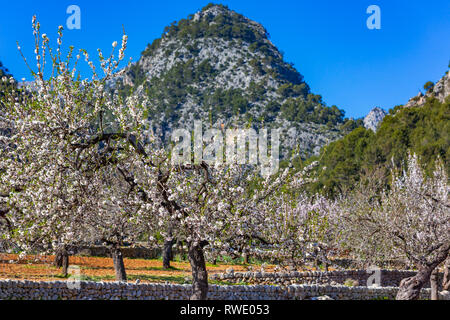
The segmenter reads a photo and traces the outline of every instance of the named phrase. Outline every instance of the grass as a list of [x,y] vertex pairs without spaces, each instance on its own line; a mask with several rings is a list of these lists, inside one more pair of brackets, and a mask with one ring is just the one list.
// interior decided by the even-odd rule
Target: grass
[[[163,282],[167,282],[179,284],[191,283],[191,279],[187,282],[185,277],[180,275],[180,276],[155,275],[137,274],[127,274],[127,280],[129,281],[144,280],[142,281],[156,282],[160,283]],[[97,276],[89,275],[80,275],[79,280],[84,281],[92,281],[96,282],[105,281],[114,281],[116,276],[108,275]],[[65,276],[61,274],[57,274],[53,277],[64,279],[68,279],[71,275]]]
[[344,283],[345,286],[351,287],[358,286],[359,284],[357,280],[355,280],[348,278],[350,279],[346,279]]
[[[138,280],[136,279],[152,282],[168,282],[176,284],[183,284],[192,283],[191,278],[187,277],[183,275],[158,275],[136,274],[130,274],[126,276],[128,280],[133,281]],[[186,280],[189,279],[188,281]]]
[[[156,275],[134,274],[127,274],[127,281],[133,281],[140,280],[144,281],[160,283],[164,282],[168,282],[176,284],[192,284],[192,276],[176,275]],[[81,275],[79,280],[84,281],[92,281],[96,282],[105,281],[114,281],[116,277],[109,275],[99,276],[95,276]],[[249,285],[252,283],[242,282],[237,282],[237,283],[221,280],[213,280],[209,279],[208,282],[209,284],[218,285]],[[63,279],[68,279],[71,275],[64,276],[63,274],[56,274],[52,277]]]
[[[97,276],[87,275],[80,275],[78,280],[83,281],[92,281],[96,282],[105,281],[111,281],[115,279],[115,277],[110,275]],[[57,275],[53,275],[53,277],[63,279],[68,279],[73,275],[69,274],[66,276],[62,274],[55,274]]]
[[390,300],[392,299],[387,296],[382,296],[380,297],[375,298],[372,300]]
[[[133,267],[132,270],[138,270],[157,271],[181,271],[184,269],[181,269],[171,266],[170,267],[166,269],[161,266],[162,267],[157,267],[151,266],[153,267]],[[86,270],[90,269],[91,270],[95,270],[110,269],[109,267],[105,267],[87,266],[80,266],[81,269],[85,269]]]
[[105,281],[111,281],[115,280],[115,277],[110,275],[97,276],[87,275],[80,275],[80,276],[79,280],[84,281],[92,281],[96,282]]
[[208,284],[219,285],[251,285],[251,283],[243,282],[238,282],[236,283],[227,281],[217,280],[210,280],[209,278],[208,283]]
[[[176,284],[192,284],[192,277],[188,276],[188,277],[181,275],[155,275],[133,274],[127,274],[127,280],[130,281],[142,280],[144,281],[160,283],[164,282],[168,282]],[[96,282],[105,281],[114,281],[116,277],[109,275],[99,276],[95,276],[81,275],[79,280],[84,281],[92,281]],[[208,280],[208,284],[221,285],[250,285],[250,283],[242,282],[235,283],[227,281],[215,280]],[[56,278],[68,279],[71,275],[64,276],[63,274],[57,274],[52,276]]]
[[[42,268],[42,265],[25,264],[24,263],[23,267],[29,269],[38,269]],[[58,268],[50,265],[50,266],[46,267],[49,269],[58,270]]]
[[178,268],[171,266],[170,267],[166,269],[162,267],[148,267],[134,268],[134,270],[141,270],[158,271],[181,271],[183,270]]

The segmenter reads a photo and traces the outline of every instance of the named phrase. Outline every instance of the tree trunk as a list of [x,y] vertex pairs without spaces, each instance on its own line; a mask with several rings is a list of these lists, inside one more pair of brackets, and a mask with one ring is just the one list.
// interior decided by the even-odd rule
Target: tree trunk
[[119,246],[117,245],[112,248],[112,253],[111,251],[115,271],[116,281],[127,281],[126,271],[125,268],[123,260],[123,256]]
[[69,261],[69,255],[66,247],[60,247],[56,252],[55,256],[54,265],[58,268],[62,268],[62,273],[64,277],[67,277],[68,273]]
[[321,271],[319,259],[317,258],[315,258],[314,261],[314,266],[316,271]]
[[188,253],[190,265],[192,270],[193,284],[192,283],[193,292],[190,298],[192,300],[206,300],[208,291],[208,278],[205,261],[204,257],[203,250],[204,245],[198,244],[195,245],[189,242],[188,247]]
[[430,278],[431,296],[431,300],[439,300],[439,293],[438,274],[438,268],[435,268],[431,274]]
[[184,250],[184,246],[182,241],[177,241],[177,245],[178,253],[179,255],[181,260],[184,261],[186,260],[186,255]]
[[319,253],[317,248],[315,248],[313,252],[314,256],[314,266],[317,271],[320,271],[320,264]]
[[244,264],[249,264],[249,254],[247,253],[243,253],[243,256]]
[[450,291],[450,257],[448,257],[445,264],[444,269],[444,275],[442,285],[442,290],[445,291]]
[[171,239],[169,240],[165,240],[163,250],[163,269],[169,269],[170,267],[170,261],[173,260],[173,251],[172,249],[174,241],[175,240]]
[[61,255],[60,250],[57,250],[55,254],[54,265],[55,267],[60,268],[62,267],[62,253]]
[[418,266],[419,269],[416,275],[405,279],[401,280],[398,293],[397,292],[396,300],[417,300],[420,296],[420,292],[422,288],[426,283],[430,281],[430,277],[433,270],[447,258],[450,248],[450,243],[444,243],[439,249],[433,261],[424,265]]
[[64,277],[66,277],[68,276],[69,260],[69,255],[66,251],[62,258],[62,272]]
[[430,267],[425,266],[421,266],[418,271],[416,275],[408,278],[402,279],[399,286],[399,290],[396,297],[396,300],[417,300],[420,296],[420,292],[422,288],[430,279],[432,271]]

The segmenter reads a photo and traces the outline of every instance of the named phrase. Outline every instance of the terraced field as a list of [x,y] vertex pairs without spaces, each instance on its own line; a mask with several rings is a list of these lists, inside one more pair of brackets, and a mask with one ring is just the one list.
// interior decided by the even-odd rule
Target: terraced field
[[[15,254],[0,254],[0,279],[33,280],[60,280],[67,279],[61,274],[61,270],[52,265],[55,256],[27,256],[20,258]],[[167,270],[162,269],[162,260],[133,259],[125,258],[124,262],[129,281],[135,281],[138,279],[142,282],[165,282],[182,284],[185,283],[190,283],[191,271],[189,263],[177,261],[171,263],[172,267]],[[69,272],[72,274],[78,274],[82,280],[101,281],[114,281],[114,272],[112,258],[71,256],[69,260],[70,265]],[[248,270],[249,265],[221,263],[216,265],[207,264],[208,273],[223,273],[229,268],[233,268],[236,272]],[[274,266],[270,265],[266,267],[266,271],[273,271]],[[251,265],[255,268],[260,268],[260,265]]]

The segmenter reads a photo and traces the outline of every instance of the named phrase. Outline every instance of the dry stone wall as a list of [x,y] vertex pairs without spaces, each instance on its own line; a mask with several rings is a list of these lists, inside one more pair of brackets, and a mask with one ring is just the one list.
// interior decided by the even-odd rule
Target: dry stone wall
[[[27,300],[69,300],[73,299],[86,300],[187,300],[191,293],[192,285],[153,284],[141,284],[114,282],[89,282],[85,281],[77,282],[58,281],[50,282],[18,281],[14,280],[1,280],[0,285],[0,299]],[[339,300],[359,299],[363,300],[384,299],[393,299],[398,291],[398,287],[349,287],[341,285],[334,286],[328,285],[291,285],[287,286],[257,285],[230,285],[226,286],[210,285],[208,299],[227,300],[297,300],[310,299],[315,297],[324,296]],[[421,299],[428,299],[430,295],[430,289],[422,289]],[[440,299],[449,298],[448,292],[446,296],[442,295]]]
[[[230,272],[223,274],[214,274],[210,275],[210,279],[215,280],[221,280],[233,283],[260,284],[260,285],[271,284],[286,286],[296,284],[319,284],[323,285],[332,284],[343,284],[350,279],[356,282],[361,286],[367,286],[368,278],[374,275],[375,271],[371,270],[340,270],[338,271],[322,272],[318,271],[302,272],[262,272]],[[401,280],[408,277],[415,275],[416,271],[406,270],[379,270],[380,287],[398,287]],[[443,275],[441,272],[439,275],[439,283],[441,283]]]

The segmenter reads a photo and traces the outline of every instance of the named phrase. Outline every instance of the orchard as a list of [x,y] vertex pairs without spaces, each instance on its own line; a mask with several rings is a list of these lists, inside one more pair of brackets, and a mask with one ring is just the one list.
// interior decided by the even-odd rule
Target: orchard
[[[39,22],[33,17],[33,32],[35,39],[35,61],[26,61],[34,78],[34,88],[15,88],[13,78],[3,77],[0,81],[8,87],[0,97],[0,227],[2,240],[13,242],[22,254],[39,253],[47,254],[56,253],[67,271],[69,254],[77,247],[95,243],[109,247],[117,281],[128,281],[121,249],[124,245],[143,241],[162,248],[164,267],[169,268],[174,245],[186,249],[192,273],[192,299],[206,300],[208,293],[207,261],[214,261],[221,256],[249,256],[297,269],[311,262],[317,268],[334,268],[334,258],[344,256],[361,262],[366,266],[396,260],[417,270],[417,275],[401,281],[397,299],[418,299],[421,288],[432,280],[432,298],[436,298],[439,285],[434,276],[440,267],[446,269],[442,290],[448,290],[450,283],[448,274],[450,245],[450,210],[448,177],[443,162],[438,160],[431,176],[424,172],[416,155],[411,154],[405,166],[392,171],[390,187],[378,186],[375,180],[333,198],[305,191],[304,186],[314,180],[314,163],[299,169],[289,164],[271,175],[262,176],[256,166],[239,164],[236,160],[218,163],[194,160],[186,164],[174,163],[172,150],[152,135],[148,120],[151,115],[152,102],[146,99],[125,98],[110,89],[109,84],[121,75],[128,37],[123,34],[120,49],[114,41],[111,54],[106,57],[98,50],[98,61],[94,62],[86,51],[62,47],[63,27],[59,28],[55,47],[47,35],[41,33]],[[87,63],[91,68],[92,77],[83,80],[77,70],[78,63]]]

